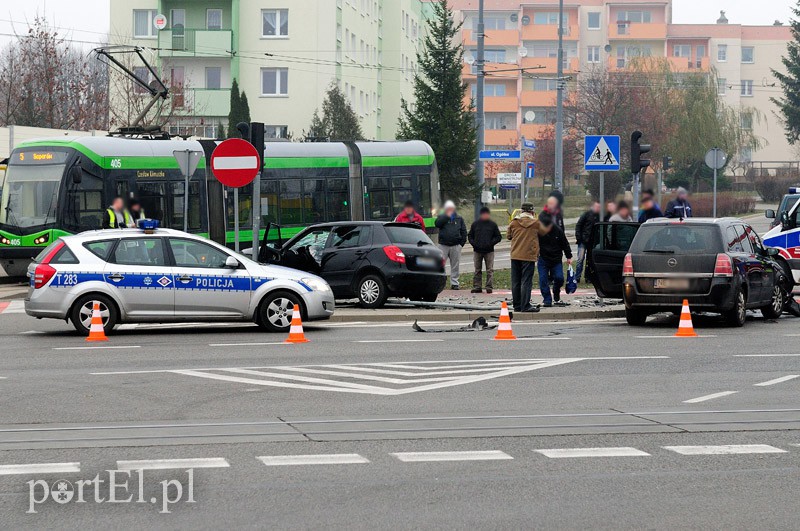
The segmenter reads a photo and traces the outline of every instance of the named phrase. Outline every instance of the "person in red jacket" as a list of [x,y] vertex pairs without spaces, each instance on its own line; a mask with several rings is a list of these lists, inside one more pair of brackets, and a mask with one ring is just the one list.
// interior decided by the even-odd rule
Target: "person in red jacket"
[[413,201],[410,200],[405,202],[403,211],[397,215],[394,221],[401,223],[410,223],[418,225],[423,231],[425,228],[425,223],[423,218],[420,214],[416,212]]

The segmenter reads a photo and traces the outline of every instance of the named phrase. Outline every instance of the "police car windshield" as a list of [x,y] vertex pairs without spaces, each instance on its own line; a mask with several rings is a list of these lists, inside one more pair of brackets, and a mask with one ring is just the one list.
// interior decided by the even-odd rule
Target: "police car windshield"
[[32,227],[54,221],[55,217],[59,186],[65,168],[65,164],[26,166],[11,164],[7,170],[0,200],[0,224],[4,224],[19,227]]

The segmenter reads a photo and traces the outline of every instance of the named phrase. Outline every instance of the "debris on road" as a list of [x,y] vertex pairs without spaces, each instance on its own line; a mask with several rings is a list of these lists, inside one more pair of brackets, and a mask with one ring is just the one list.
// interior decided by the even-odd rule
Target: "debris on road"
[[412,325],[412,329],[417,332],[428,333],[466,332],[491,330],[497,327],[497,325],[489,325],[485,317],[477,317],[471,324],[457,328],[441,329],[423,329],[416,320]]

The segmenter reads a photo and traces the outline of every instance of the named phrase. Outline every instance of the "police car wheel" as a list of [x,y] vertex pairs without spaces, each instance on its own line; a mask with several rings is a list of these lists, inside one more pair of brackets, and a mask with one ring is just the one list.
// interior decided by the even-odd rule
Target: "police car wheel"
[[277,292],[266,296],[263,300],[259,308],[258,324],[263,328],[271,332],[280,332],[285,333],[290,330],[294,304],[301,305],[300,299],[297,295],[287,292]]
[[116,307],[108,297],[101,295],[86,295],[77,300],[74,304],[70,313],[70,320],[77,331],[83,335],[88,335],[90,330],[93,307],[95,301],[99,302],[101,316],[105,333],[107,334],[111,332],[116,324],[118,319]]

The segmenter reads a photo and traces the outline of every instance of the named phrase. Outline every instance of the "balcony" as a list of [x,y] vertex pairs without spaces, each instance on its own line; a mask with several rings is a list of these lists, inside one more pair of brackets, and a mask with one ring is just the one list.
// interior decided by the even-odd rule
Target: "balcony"
[[[485,41],[488,46],[511,46],[518,47],[521,43],[518,29],[507,29],[505,30],[485,30]],[[473,46],[477,45],[477,32],[470,30],[463,30],[463,38],[465,46]]]
[[[558,24],[532,24],[522,27],[522,40],[534,40],[549,41],[558,40]],[[569,24],[564,27],[564,40],[578,40],[580,36],[579,26],[576,24]]]
[[[557,72],[558,60],[557,58],[544,57],[527,57],[521,60],[522,67],[533,69],[539,67],[545,67],[543,68],[539,68],[540,73],[553,73]],[[567,58],[564,62],[564,72],[571,72],[578,71],[579,67],[579,63],[578,58]],[[536,72],[528,72],[531,73],[536,74]]]
[[519,138],[518,131],[514,129],[507,129],[505,130],[486,130],[485,135],[484,144],[487,146],[519,146]]
[[[227,117],[230,112],[230,101],[231,89],[186,89],[184,97],[187,107],[176,109],[176,114],[184,116]],[[181,97],[173,94],[173,101],[178,101]]]
[[201,57],[206,58],[231,58],[230,52],[233,48],[233,32],[229,30],[183,29],[169,29],[159,31],[158,40],[159,56],[163,58]]
[[669,57],[668,60],[670,64],[671,68],[674,72],[708,72],[710,68],[710,61],[708,57],[705,57],[694,59],[683,57]]
[[642,23],[616,22],[609,25],[609,38],[614,40],[618,39],[631,40],[662,40],[666,39],[667,33],[667,25],[664,23]]
[[552,107],[556,105],[557,91],[542,91],[524,90],[521,94],[521,107]]
[[545,124],[522,124],[520,129],[521,134],[527,139],[538,139],[543,137],[550,126]]

